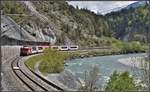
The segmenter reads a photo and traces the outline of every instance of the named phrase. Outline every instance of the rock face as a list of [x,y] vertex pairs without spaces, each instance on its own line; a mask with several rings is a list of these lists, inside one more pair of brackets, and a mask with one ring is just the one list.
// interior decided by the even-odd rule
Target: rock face
[[40,28],[38,25],[34,25],[37,23],[31,23],[34,28],[32,28],[27,25],[26,24],[26,28],[28,26],[29,29],[30,27],[29,31],[30,29],[35,30],[35,29],[38,30],[35,34],[40,38],[44,40],[49,41],[52,43],[50,44],[54,44],[56,40],[56,39],[55,35],[53,31],[50,27],[49,25],[50,21],[49,20],[45,15],[41,14],[37,11],[35,6],[29,1],[24,1],[23,3],[26,5],[32,14],[33,16],[37,17],[40,21],[39,22],[43,23],[47,23],[46,27],[47,25],[47,27]]
[[1,27],[2,35],[0,36],[4,37],[2,36],[7,36],[7,37],[19,40],[26,40],[27,42],[27,40],[31,41],[35,41],[37,40],[33,37],[22,28],[9,17],[4,15],[1,15],[1,23],[2,23]]
[[18,40],[30,41],[45,42],[52,42],[50,43],[54,44],[56,39],[52,34],[51,31],[53,31],[49,28],[46,28],[42,29],[37,26],[34,26],[34,28],[30,27],[26,25],[24,28],[17,24],[13,19],[8,16],[4,15],[2,15],[1,18],[1,24],[2,22],[1,29],[2,35],[0,36],[5,37],[6,37]]
[[[29,9],[30,13],[27,15],[24,16],[28,17],[27,21],[25,17],[25,19],[18,17],[16,14],[15,18],[17,16],[17,20],[18,19],[21,19],[18,21],[22,23],[18,24],[17,23],[15,19],[15,21],[13,20],[14,16],[10,16],[4,15],[1,16],[2,21],[1,22],[2,26],[1,24],[2,37],[3,37],[7,38],[6,37],[18,40],[28,41],[41,42],[50,42],[51,44],[55,44],[56,40],[56,39],[55,35],[53,31],[50,27],[51,26],[47,26],[46,24],[48,20],[49,19],[45,16],[39,13],[32,4],[33,3],[31,3],[27,1],[28,2],[23,2],[27,7]],[[24,9],[25,9],[25,6],[20,2],[16,2],[14,3],[21,4]],[[10,2],[6,2],[6,4],[8,3]],[[21,7],[16,7],[19,8]],[[43,26],[40,25],[45,25]],[[30,14],[32,15],[29,15]]]
[[70,71],[66,71],[62,72],[58,77],[58,80],[62,83],[69,88],[74,89],[78,89],[81,85],[78,78]]

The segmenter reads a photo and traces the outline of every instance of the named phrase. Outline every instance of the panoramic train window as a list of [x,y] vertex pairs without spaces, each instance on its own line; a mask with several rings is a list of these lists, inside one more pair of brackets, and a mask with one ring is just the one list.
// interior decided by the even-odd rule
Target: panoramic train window
[[42,47],[38,47],[38,50],[42,50],[43,48]]
[[32,47],[32,50],[36,50],[36,47]]
[[60,47],[63,49],[67,48],[69,47]]
[[72,48],[78,48],[76,47],[69,47]]

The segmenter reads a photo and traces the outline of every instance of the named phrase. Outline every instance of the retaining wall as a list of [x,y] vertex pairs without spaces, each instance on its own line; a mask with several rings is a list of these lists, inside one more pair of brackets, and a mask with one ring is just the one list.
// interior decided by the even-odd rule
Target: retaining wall
[[12,59],[12,58],[20,55],[20,47],[23,47],[21,46],[1,46],[1,50],[2,62],[3,63],[7,60]]

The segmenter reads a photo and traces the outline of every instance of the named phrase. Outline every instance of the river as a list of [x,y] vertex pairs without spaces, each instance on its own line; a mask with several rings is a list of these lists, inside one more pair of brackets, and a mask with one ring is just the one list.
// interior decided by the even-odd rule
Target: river
[[85,71],[89,71],[91,70],[93,66],[97,65],[99,67],[100,71],[99,76],[100,76],[99,81],[104,84],[105,84],[107,80],[108,80],[110,75],[116,70],[120,72],[124,71],[128,71],[131,73],[129,74],[135,75],[136,73],[136,78],[140,78],[141,74],[140,76],[141,71],[140,69],[133,67],[135,68],[128,66],[127,66],[118,62],[118,59],[133,57],[142,57],[146,55],[147,54],[142,53],[140,54],[129,54],[119,55],[103,56],[93,57],[78,59],[71,60],[70,62],[67,62],[67,67],[66,65],[65,70],[69,70],[74,73],[79,77],[82,79],[84,79],[85,75]]

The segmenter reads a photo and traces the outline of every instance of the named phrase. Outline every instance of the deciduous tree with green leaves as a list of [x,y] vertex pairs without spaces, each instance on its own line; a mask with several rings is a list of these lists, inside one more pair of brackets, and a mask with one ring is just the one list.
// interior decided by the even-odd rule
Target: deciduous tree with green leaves
[[121,73],[117,73],[117,71],[115,71],[111,76],[109,81],[105,89],[107,91],[111,91],[116,92],[116,91],[120,92],[125,91],[131,91],[135,90],[135,85],[133,77],[132,77],[128,74],[130,73],[126,71],[126,72]]

